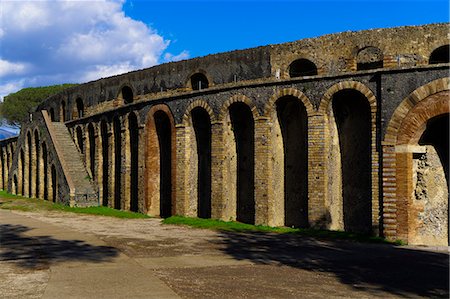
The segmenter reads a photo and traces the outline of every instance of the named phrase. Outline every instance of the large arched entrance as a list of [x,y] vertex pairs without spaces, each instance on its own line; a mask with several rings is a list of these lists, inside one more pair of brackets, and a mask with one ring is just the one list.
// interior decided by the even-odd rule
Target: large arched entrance
[[[418,89],[402,102],[395,112],[388,126],[384,144],[385,160],[392,160],[395,172],[391,170],[392,166],[388,164],[383,164],[383,170],[384,182],[395,183],[396,187],[394,196],[395,202],[391,198],[387,183],[384,184],[385,191],[383,201],[385,213],[385,233],[388,237],[404,240],[410,244],[425,245],[449,245],[449,231],[448,208],[449,204],[448,169],[449,139],[449,113],[450,95],[447,85],[442,83],[449,79],[441,79],[432,82]],[[389,213],[392,209],[392,203],[395,203],[395,213]],[[396,225],[393,231],[391,223]],[[428,94],[431,91],[437,91],[432,94]]]
[[308,226],[308,173],[307,124],[308,120],[305,106],[295,97],[291,96],[286,96],[279,99],[276,103],[276,107],[277,117],[280,128],[283,147],[284,179],[284,222],[285,226],[305,227]]
[[164,105],[156,105],[149,110],[146,125],[146,171],[145,175],[146,179],[146,203],[147,213],[153,215],[158,215],[162,217],[169,217],[175,214],[176,209],[175,202],[175,173],[176,161],[175,138],[175,128],[173,118],[169,108]]
[[332,229],[343,229],[350,232],[370,233],[372,229],[372,169],[371,152],[372,148],[371,111],[368,100],[360,91],[351,89],[344,89],[335,93],[332,97],[328,112],[330,140],[330,145],[328,161],[329,171],[329,197]]

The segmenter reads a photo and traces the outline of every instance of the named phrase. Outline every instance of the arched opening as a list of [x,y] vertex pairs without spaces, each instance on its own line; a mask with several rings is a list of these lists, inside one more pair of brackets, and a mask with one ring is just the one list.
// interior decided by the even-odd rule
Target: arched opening
[[428,120],[426,124],[426,128],[421,137],[418,144],[424,149],[417,153],[413,153],[413,192],[412,207],[420,210],[420,214],[415,217],[413,216],[411,220],[418,219],[416,228],[410,236],[414,236],[413,243],[424,244],[449,244],[449,163],[449,113],[436,116]]
[[307,59],[302,58],[294,61],[290,64],[289,69],[289,74],[291,78],[297,77],[308,76],[313,76],[318,74],[316,65],[311,61]]
[[122,164],[121,162],[122,158],[122,144],[121,123],[119,117],[114,117],[113,121],[114,141],[114,208],[119,209],[121,208],[121,174]]
[[51,165],[51,173],[52,191],[52,202],[56,202],[57,200],[57,182],[56,169],[54,165]]
[[285,226],[305,227],[308,226],[308,143],[307,134],[308,130],[307,123],[307,115],[305,106],[295,97],[288,96],[279,99],[276,104],[277,114],[283,141],[284,165],[284,202]]
[[50,118],[53,123],[55,120],[55,115],[54,108],[50,108],[49,112],[50,114]]
[[81,127],[77,127],[76,130],[76,135],[78,147],[81,153],[83,154],[84,152],[84,148],[83,133]]
[[236,217],[237,221],[253,224],[255,220],[254,178],[254,121],[252,113],[249,107],[245,104],[241,102],[236,102],[229,107],[229,111],[232,128],[236,145],[237,163],[237,179],[236,186],[237,190]]
[[130,173],[130,207],[131,211],[137,212],[139,210],[138,203],[138,174],[139,176],[138,162],[139,138],[139,134],[137,117],[134,113],[130,113],[128,119],[129,126],[130,146],[130,156],[131,160],[130,162],[131,166]]
[[343,225],[344,230],[349,232],[370,233],[372,217],[371,212],[372,193],[371,160],[371,110],[367,99],[358,91],[349,89],[345,89],[334,94],[332,101],[332,111],[335,121],[334,125],[335,129],[330,131],[332,134],[331,139],[338,143],[332,152],[330,160],[334,160],[339,161],[335,168],[331,168],[330,181],[334,184],[338,184],[339,188],[335,190],[338,203],[342,203]]
[[23,150],[24,149],[21,149],[20,154],[20,172],[21,172],[20,176],[21,184],[20,189],[21,195],[25,195],[25,182],[26,178],[25,177],[25,154]]
[[110,160],[109,151],[109,144],[108,129],[106,121],[101,121],[101,126],[100,124],[101,129],[102,147],[102,155],[103,159],[102,168],[103,177],[102,180],[103,200],[102,205],[104,206],[108,206],[109,188],[108,184],[109,180],[109,176],[111,175],[109,172],[109,158]]
[[449,63],[450,62],[449,45],[443,45],[434,50],[431,54],[429,60],[429,64]]
[[157,110],[154,115],[155,126],[159,145],[160,167],[159,166],[160,174],[160,216],[164,218],[172,216],[172,126],[168,116],[163,110]]
[[63,102],[62,100],[61,105],[60,120],[63,122],[67,121],[66,120],[66,104],[64,100]]
[[13,190],[14,194],[18,194],[18,183],[17,176],[18,175],[14,174],[13,181]]
[[2,180],[1,185],[2,183],[2,189],[5,190],[5,170],[6,164],[5,166],[4,151],[4,147],[0,148],[0,152],[1,166],[1,172]]
[[204,108],[196,107],[191,111],[192,123],[195,134],[197,157],[197,216],[200,218],[211,218],[211,122],[209,114]]
[[28,165],[27,169],[28,175],[28,197],[33,197],[32,190],[32,185],[33,180],[32,179],[33,175],[32,166],[32,150],[33,152],[32,144],[32,140],[31,133],[29,132],[27,133],[27,137],[28,153],[27,151],[28,159]]
[[88,130],[89,150],[89,167],[92,177],[92,181],[93,179],[93,182],[96,177],[96,151],[95,132],[93,126],[91,122],[88,126]]
[[370,46],[362,49],[358,52],[356,60],[357,62],[357,70],[367,70],[372,69],[383,68],[383,61],[384,57],[383,53],[379,48]]
[[209,87],[209,83],[207,78],[204,74],[200,73],[196,73],[191,76],[191,86],[193,90],[200,90],[205,89]]
[[36,198],[39,198],[40,190],[41,186],[40,185],[40,151],[39,140],[39,136],[37,131],[36,130],[34,135],[35,155],[36,159],[35,168],[35,180]]
[[85,117],[84,116],[84,104],[82,99],[81,98],[77,98],[76,101],[76,106],[78,117],[79,118]]
[[46,200],[48,200],[48,163],[47,148],[46,143],[42,143],[42,150],[43,170],[43,198]]
[[123,99],[125,103],[125,104],[132,103],[133,101],[133,93],[132,89],[128,86],[124,86],[121,91]]

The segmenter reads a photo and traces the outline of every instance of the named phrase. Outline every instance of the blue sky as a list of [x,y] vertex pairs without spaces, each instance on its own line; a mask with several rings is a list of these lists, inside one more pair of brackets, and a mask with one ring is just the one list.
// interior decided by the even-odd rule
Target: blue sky
[[436,0],[420,1],[256,1],[249,0],[245,1],[186,1],[100,0],[59,1],[51,0],[32,1],[16,0],[0,0],[0,98],[25,87],[41,86],[65,83],[81,83],[162,63],[233,50],[289,41],[331,33],[346,31],[441,22],[449,22],[449,1]]

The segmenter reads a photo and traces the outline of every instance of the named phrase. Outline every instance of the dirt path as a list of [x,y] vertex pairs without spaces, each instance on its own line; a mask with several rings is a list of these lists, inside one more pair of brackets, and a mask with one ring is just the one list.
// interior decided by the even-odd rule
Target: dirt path
[[[52,271],[69,271],[75,263],[82,263],[83,267],[95,268],[118,259],[129,265],[128,273],[109,273],[107,265],[102,268],[106,277],[117,275],[119,281],[126,281],[120,276],[141,273],[124,285],[128,298],[137,298],[142,291],[138,292],[129,286],[146,276],[157,278],[182,298],[306,298],[435,297],[448,297],[449,259],[448,251],[420,250],[414,248],[367,244],[329,240],[325,241],[295,236],[264,233],[241,233],[219,232],[164,225],[157,219],[123,219],[55,212],[13,212],[15,216],[38,221],[48,226],[47,232],[35,232],[34,236],[44,245],[29,251],[5,246],[0,246],[0,283],[2,287],[1,298],[40,298],[47,294]],[[62,252],[56,257],[48,254],[45,237],[68,242],[51,249]],[[13,229],[11,225],[0,219],[2,234],[1,242],[6,242]],[[56,227],[58,231],[71,232],[75,236],[86,238],[88,243],[79,244],[67,235],[56,234]],[[14,233],[22,237],[33,235],[33,231],[23,225],[22,229],[15,229]],[[20,263],[36,255],[40,262],[36,265]],[[84,251],[64,251],[65,246],[80,246]],[[86,250],[85,245],[100,246],[101,250]],[[151,297],[153,291],[147,291],[147,297]],[[57,288],[65,288],[63,282]],[[105,284],[112,282],[106,278]]]

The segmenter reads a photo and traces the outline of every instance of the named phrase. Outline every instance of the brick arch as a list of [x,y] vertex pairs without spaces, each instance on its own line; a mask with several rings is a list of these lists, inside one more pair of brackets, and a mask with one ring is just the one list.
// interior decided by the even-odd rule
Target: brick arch
[[260,116],[256,106],[251,100],[251,99],[244,95],[238,94],[240,95],[234,95],[223,104],[219,114],[218,120],[220,121],[224,121],[226,116],[228,112],[228,108],[234,103],[238,102],[242,102],[246,104],[250,109],[253,115],[254,120],[258,119]]
[[[404,133],[411,137],[412,132],[406,134],[406,131],[410,125],[402,124],[410,112],[414,113],[419,119],[415,120],[418,122],[422,121],[426,118],[429,119],[424,108],[419,106],[416,112],[412,112],[414,107],[422,101],[432,95],[449,90],[450,78],[441,78],[428,83],[418,88],[405,98],[395,110],[388,124],[384,138],[385,145],[396,145],[400,142],[405,142],[406,136],[399,139],[399,134],[403,125],[403,133]],[[441,109],[445,113],[445,105],[440,104],[440,108],[436,107],[432,109],[433,113],[438,113]],[[418,126],[417,122],[415,126]]]
[[116,98],[119,99],[123,99],[122,90],[124,87],[128,87],[132,90],[133,94],[133,98],[137,95],[137,91],[133,84],[130,82],[123,82],[119,87],[116,93]]
[[[325,114],[332,100],[334,94],[342,90],[349,89],[357,90],[365,96],[369,103],[372,114],[376,113],[377,109],[377,103],[376,98],[372,91],[366,86],[360,82],[356,81],[343,81],[335,84],[326,91],[321,100],[318,110],[320,113]],[[372,121],[375,122],[375,120],[373,117]]]
[[164,104],[158,104],[151,107],[147,113],[145,125],[145,175],[145,209],[148,214],[155,215],[160,215],[160,162],[160,153],[158,137],[154,116],[157,112],[161,111],[165,113],[169,119],[171,132],[171,211],[172,215],[176,215],[176,165],[176,134],[174,117],[169,107]]
[[285,88],[280,90],[279,90],[272,95],[269,99],[265,106],[263,115],[267,117],[269,117],[271,113],[275,107],[275,103],[282,97],[287,96],[292,96],[298,99],[305,106],[307,114],[310,115],[314,112],[314,110],[313,106],[310,101],[306,95],[297,89],[293,88]]
[[203,69],[196,69],[189,74],[186,79],[185,87],[189,89],[193,90],[191,83],[191,77],[196,74],[198,73],[204,75],[208,81],[208,88],[212,87],[214,85],[213,78]]
[[189,104],[189,105],[186,109],[182,119],[182,123],[184,126],[188,126],[191,120],[191,116],[190,113],[194,108],[199,107],[204,108],[209,115],[210,117],[211,122],[214,122],[216,118],[215,114],[210,106],[206,101],[202,100],[196,100]]

